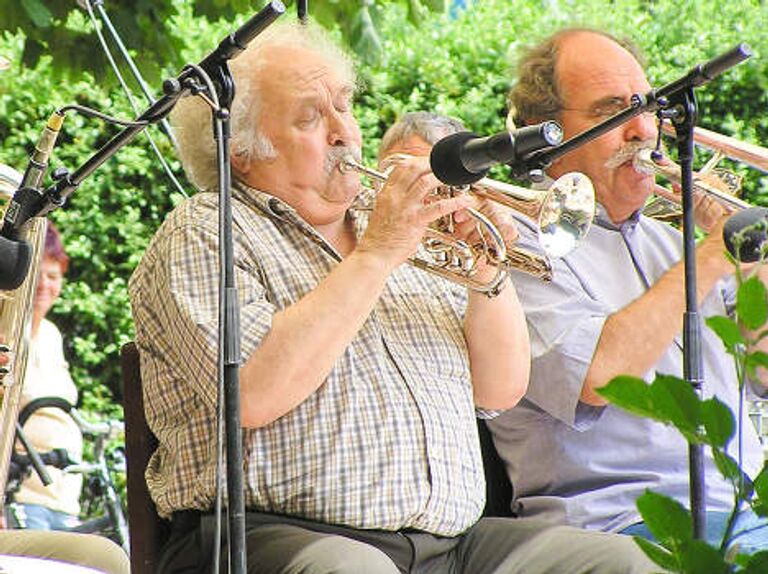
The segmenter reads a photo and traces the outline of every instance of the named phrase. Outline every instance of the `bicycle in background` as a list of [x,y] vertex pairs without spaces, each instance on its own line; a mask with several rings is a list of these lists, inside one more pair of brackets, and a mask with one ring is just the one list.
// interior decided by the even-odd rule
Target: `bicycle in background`
[[[115,484],[116,475],[125,475],[125,453],[122,447],[111,447],[112,442],[124,434],[124,424],[120,421],[114,420],[92,423],[84,419],[80,412],[65,400],[59,397],[42,397],[29,402],[20,412],[17,427],[17,443],[24,447],[23,452],[15,449],[12,456],[6,492],[6,511],[9,517],[23,529],[24,517],[19,504],[13,501],[13,495],[30,472],[38,472],[45,484],[45,466],[52,466],[70,473],[83,475],[84,481],[81,503],[82,514],[88,518],[67,530],[71,532],[100,534],[109,537],[129,553],[129,533],[123,505]],[[23,425],[38,408],[60,408],[71,417],[79,428],[86,442],[92,446],[92,462],[72,460],[65,449],[57,449],[43,453],[36,453],[24,439]]]

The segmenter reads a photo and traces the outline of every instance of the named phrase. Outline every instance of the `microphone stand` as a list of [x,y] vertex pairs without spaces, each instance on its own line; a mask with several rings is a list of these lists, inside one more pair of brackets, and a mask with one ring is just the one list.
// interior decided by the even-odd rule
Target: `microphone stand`
[[[688,382],[701,399],[703,389],[704,371],[701,350],[701,318],[698,311],[697,291],[696,250],[693,191],[694,128],[697,116],[697,108],[693,85],[677,92],[669,98],[670,112],[675,129],[678,152],[678,161],[681,167],[683,244],[684,252],[684,279],[686,308],[684,314],[683,337],[683,364],[684,380]],[[704,539],[706,530],[706,481],[704,463],[704,452],[702,444],[689,443],[689,474],[690,486],[689,493],[693,525],[694,538]]]
[[[177,78],[165,81],[163,85],[164,96],[156,101],[129,126],[125,128],[110,140],[72,174],[63,169],[51,175],[57,182],[19,208],[20,212],[15,223],[18,229],[31,218],[44,215],[63,204],[81,182],[149,125],[160,121],[168,115],[181,97],[191,94],[197,95],[205,91],[198,82],[212,79],[219,104],[213,109],[214,127],[219,173],[219,230],[220,234],[219,249],[220,280],[219,285],[219,335],[218,356],[219,388],[224,390],[225,424],[226,429],[230,572],[234,574],[246,574],[244,489],[239,394],[239,366],[240,362],[239,331],[239,313],[234,276],[231,200],[231,176],[228,145],[230,132],[229,110],[234,94],[234,84],[227,62],[240,54],[254,38],[286,11],[281,0],[272,1],[233,33],[224,38],[216,49],[196,66],[187,66]],[[214,551],[214,565],[217,561],[219,552]],[[217,535],[215,543],[220,543]]]
[[[518,177],[535,174],[549,166],[553,160],[645,112],[657,112],[660,118],[671,118],[675,128],[681,174],[683,219],[684,274],[686,309],[684,315],[683,338],[683,364],[684,378],[701,397],[703,384],[703,366],[701,352],[701,321],[698,311],[696,273],[693,196],[693,182],[694,128],[697,116],[697,110],[694,89],[708,82],[728,69],[751,57],[751,49],[747,44],[741,43],[729,51],[703,64],[696,66],[684,76],[657,90],[652,90],[644,95],[636,94],[632,96],[629,107],[601,123],[573,137],[557,146],[536,152],[511,164],[512,170]],[[689,444],[690,503],[693,522],[693,533],[695,538],[704,539],[706,529],[706,505],[703,445]]]
[[308,0],[297,0],[297,16],[299,20],[302,24],[306,24],[308,19]]

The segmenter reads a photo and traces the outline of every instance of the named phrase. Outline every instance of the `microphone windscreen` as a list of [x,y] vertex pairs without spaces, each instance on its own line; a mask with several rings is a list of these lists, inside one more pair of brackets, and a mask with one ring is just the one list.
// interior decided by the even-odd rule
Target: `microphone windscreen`
[[735,258],[743,262],[754,262],[761,259],[763,247],[768,237],[767,233],[768,227],[768,208],[762,207],[752,207],[740,211],[731,216],[726,222],[723,229],[723,239],[728,252]]
[[32,248],[28,243],[20,241],[14,241],[0,236],[0,290],[12,290],[18,288],[23,282],[27,275],[30,265],[32,253]]
[[468,141],[479,138],[476,134],[469,132],[459,132],[450,135],[438,141],[432,149],[430,156],[430,163],[432,171],[440,181],[448,185],[467,185],[478,181],[484,177],[487,171],[480,173],[471,172],[464,167],[461,156],[463,149]]

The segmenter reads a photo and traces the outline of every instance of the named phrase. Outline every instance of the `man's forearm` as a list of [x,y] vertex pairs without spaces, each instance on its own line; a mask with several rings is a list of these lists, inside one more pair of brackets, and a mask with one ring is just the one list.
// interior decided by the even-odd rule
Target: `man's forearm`
[[[685,301],[684,265],[681,261],[664,274],[646,293],[622,309],[611,315],[606,320],[582,389],[581,401],[594,406],[606,405],[606,401],[594,391],[608,383],[613,377],[623,374],[641,377],[652,368],[682,329]],[[697,248],[697,298],[700,302],[712,289],[718,280],[730,270],[729,263],[725,260],[720,242],[715,241],[705,242]]]
[[270,331],[241,369],[241,420],[244,427],[259,427],[268,424],[296,407],[321,385],[338,359],[367,319],[381,293],[387,277],[391,270],[372,254],[353,253],[342,261],[316,288],[292,306],[275,314]]
[[513,407],[526,392],[530,373],[530,343],[524,315],[514,287],[511,283],[496,297],[492,299],[471,291],[464,326],[464,330],[468,348],[475,404],[481,408],[501,410]]

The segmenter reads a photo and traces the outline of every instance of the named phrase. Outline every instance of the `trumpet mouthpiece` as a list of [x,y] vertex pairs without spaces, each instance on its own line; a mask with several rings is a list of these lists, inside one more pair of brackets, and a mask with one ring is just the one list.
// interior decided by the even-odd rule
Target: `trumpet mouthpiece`
[[354,170],[354,160],[351,155],[345,155],[338,159],[336,164],[336,168],[342,173],[347,173]]
[[659,153],[646,147],[637,151],[632,158],[632,164],[636,171],[646,174],[655,174],[654,166],[661,157],[654,157]]

